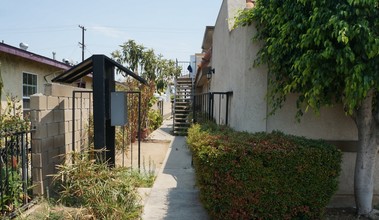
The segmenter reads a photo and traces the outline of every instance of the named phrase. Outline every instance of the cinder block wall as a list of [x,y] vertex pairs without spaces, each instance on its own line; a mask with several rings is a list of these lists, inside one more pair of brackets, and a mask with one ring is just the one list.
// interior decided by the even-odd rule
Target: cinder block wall
[[[46,189],[51,188],[52,177],[50,176],[56,173],[56,166],[63,163],[65,159],[64,155],[72,152],[73,142],[72,144],[73,129],[75,135],[75,150],[77,151],[88,143],[88,139],[87,135],[89,118],[92,114],[92,94],[88,93],[82,93],[78,94],[73,99],[73,91],[92,91],[54,83],[45,85],[44,94],[36,94],[31,97],[31,117],[32,125],[36,130],[32,138],[32,167],[33,183],[34,187],[33,192],[36,195],[43,195]],[[73,100],[75,100],[75,130],[73,127]],[[70,162],[68,157],[67,162]]]

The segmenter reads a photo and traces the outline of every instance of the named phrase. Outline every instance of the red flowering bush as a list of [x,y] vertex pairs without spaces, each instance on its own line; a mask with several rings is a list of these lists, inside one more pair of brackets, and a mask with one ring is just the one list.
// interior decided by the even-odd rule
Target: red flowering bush
[[225,127],[220,127],[214,124],[206,124],[201,126],[196,124],[189,129],[187,142],[193,154],[193,158],[201,200],[213,219],[321,219],[324,209],[331,197],[337,189],[341,158],[341,152],[334,147],[322,141],[312,140],[283,134],[279,132],[250,134],[245,132],[237,132]]

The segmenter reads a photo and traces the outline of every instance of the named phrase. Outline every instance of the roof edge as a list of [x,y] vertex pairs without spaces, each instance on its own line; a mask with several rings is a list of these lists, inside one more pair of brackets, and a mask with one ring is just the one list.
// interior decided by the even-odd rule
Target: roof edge
[[0,42],[0,52],[2,52],[19,57],[27,59],[33,61],[45,64],[51,66],[66,70],[71,68],[71,66],[59,61],[40,55],[21,49],[4,43]]

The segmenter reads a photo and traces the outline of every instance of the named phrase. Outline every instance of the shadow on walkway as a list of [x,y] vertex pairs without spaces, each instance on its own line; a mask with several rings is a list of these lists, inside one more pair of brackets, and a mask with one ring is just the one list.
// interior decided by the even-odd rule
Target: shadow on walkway
[[[199,192],[195,185],[195,175],[194,170],[191,165],[191,154],[186,144],[186,137],[174,136],[173,138],[164,163],[163,168],[159,173],[144,208],[144,213],[142,219],[147,220],[155,220],[159,219],[164,220],[190,220],[194,219],[201,220],[205,220],[209,219],[205,210],[199,200]],[[166,126],[162,126],[161,130],[169,134],[171,130],[170,124],[166,124]]]

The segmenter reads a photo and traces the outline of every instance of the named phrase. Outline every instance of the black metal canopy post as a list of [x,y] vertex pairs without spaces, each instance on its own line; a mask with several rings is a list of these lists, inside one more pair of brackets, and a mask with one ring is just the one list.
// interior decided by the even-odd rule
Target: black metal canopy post
[[115,126],[111,126],[111,93],[115,91],[114,66],[110,64],[112,63],[106,62],[105,63],[105,71],[106,75],[105,86],[106,95],[105,100],[105,107],[106,105],[105,112],[105,124],[106,130],[105,128],[106,136],[106,159],[108,163],[109,166],[114,167],[115,165]]
[[[98,56],[92,56],[93,62],[93,91],[94,97],[93,101],[94,123],[94,147],[95,151],[103,149],[106,145],[105,140],[106,135],[105,118],[105,92],[106,94],[105,87],[105,80],[106,76],[105,72],[104,63],[105,63],[103,58]],[[96,160],[105,160],[105,152],[96,152]]]
[[114,140],[115,128],[110,125],[110,94],[111,90],[114,91],[114,69],[110,64],[106,65],[105,61],[104,56],[99,55],[95,55],[92,57],[93,61],[93,85],[94,89],[93,91],[94,97],[93,101],[94,121],[94,149],[99,150],[106,149],[106,152],[96,152],[97,160],[106,160],[110,166],[114,166],[115,162],[115,151]]

